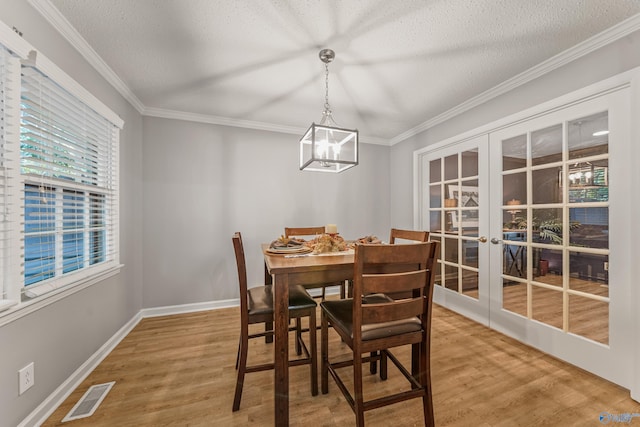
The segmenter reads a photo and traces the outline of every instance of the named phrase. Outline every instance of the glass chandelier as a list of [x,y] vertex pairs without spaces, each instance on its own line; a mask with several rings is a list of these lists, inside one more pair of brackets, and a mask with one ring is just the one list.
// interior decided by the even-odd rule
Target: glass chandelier
[[334,51],[330,49],[324,49],[319,52],[319,57],[325,65],[325,101],[323,115],[321,120],[317,125],[314,121],[299,142],[300,152],[300,170],[340,173],[358,164],[358,130],[352,130],[338,127],[333,118],[328,98],[328,65],[335,57]]

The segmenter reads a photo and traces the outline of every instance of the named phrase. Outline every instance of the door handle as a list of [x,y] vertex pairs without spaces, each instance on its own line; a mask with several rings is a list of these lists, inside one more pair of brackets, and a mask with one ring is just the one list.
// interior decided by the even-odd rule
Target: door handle
[[500,243],[501,242],[503,241],[499,239],[498,239],[494,237],[495,238],[491,238],[491,240],[490,240],[492,244],[496,244],[496,245]]
[[487,242],[487,238],[484,236],[482,236],[477,239],[477,240],[482,243],[486,243]]

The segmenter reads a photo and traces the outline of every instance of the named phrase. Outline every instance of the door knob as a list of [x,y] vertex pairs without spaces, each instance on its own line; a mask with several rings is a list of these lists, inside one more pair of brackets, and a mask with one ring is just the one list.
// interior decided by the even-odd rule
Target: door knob
[[487,238],[484,236],[482,236],[478,238],[478,241],[482,243],[486,243],[487,242]]
[[494,244],[500,244],[498,243],[502,242],[502,240],[498,239],[494,237],[494,238],[491,239],[491,243]]

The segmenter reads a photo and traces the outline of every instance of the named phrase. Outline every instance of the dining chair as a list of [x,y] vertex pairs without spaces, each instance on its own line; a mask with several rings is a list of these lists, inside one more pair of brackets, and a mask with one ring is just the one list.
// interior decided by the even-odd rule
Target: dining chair
[[[307,237],[314,236],[325,233],[325,226],[318,226],[316,227],[284,227],[284,236],[288,238],[295,237]],[[345,285],[343,281],[342,283],[328,283],[301,285],[308,289],[312,289],[321,288],[321,294],[318,298],[325,299],[327,287],[336,286],[340,286],[340,297],[341,299],[345,298]]]
[[[323,394],[328,393],[328,377],[330,373],[355,414],[357,427],[364,427],[364,412],[383,406],[415,398],[422,398],[425,426],[434,426],[434,419],[430,370],[430,336],[432,299],[435,275],[434,270],[439,252],[439,241],[397,245],[357,245],[355,249],[354,278],[354,298],[341,300],[329,300],[321,302],[321,390]],[[411,385],[409,389],[366,401],[363,397],[363,381],[362,364],[372,358],[364,355],[373,352],[379,352],[394,363]],[[331,361],[329,355],[329,325],[351,350],[351,359],[344,361],[343,354],[339,361]],[[397,300],[389,299],[385,302],[365,304],[362,297],[368,294],[384,294],[394,290],[408,291],[414,296],[406,299]],[[391,353],[392,348],[409,345],[417,358],[412,357],[410,371]],[[353,367],[353,396],[349,390],[339,372],[342,368]],[[381,379],[386,380],[387,369],[381,366]]]
[[[266,329],[262,332],[249,333],[249,325],[256,324],[273,324],[274,316],[272,286],[260,286],[248,288],[245,257],[241,233],[237,231],[232,238],[235,254],[239,281],[241,320],[241,330],[236,361],[237,377],[233,407],[233,411],[239,410],[245,376],[248,373],[274,369],[274,363],[266,363],[257,365],[247,366],[248,346],[250,339],[268,336],[273,336],[273,329]],[[289,366],[310,365],[311,395],[318,395],[317,372],[316,315],[317,303],[302,286],[289,286],[289,318],[298,320],[308,316],[309,328],[309,347],[308,349],[298,329],[290,326],[289,330],[296,331],[295,339],[305,357],[289,361]]]
[[[389,244],[402,244],[420,242],[427,242],[429,239],[429,231],[400,229],[392,228],[390,231]],[[376,303],[387,302],[388,298],[395,299],[399,299],[411,297],[411,292],[401,292],[398,291],[379,294],[365,295],[363,303]],[[370,366],[370,374],[376,374],[377,370],[377,364],[376,359],[377,353],[373,351]],[[380,362],[382,367],[386,367],[386,362],[384,354],[382,354]],[[398,268],[402,269],[403,267],[395,266],[391,268]],[[387,375],[381,369],[381,375]]]
[[427,242],[429,239],[429,231],[413,230],[407,230],[401,229],[391,228],[389,242],[391,244],[396,244],[396,239],[400,239],[404,241],[423,242]]

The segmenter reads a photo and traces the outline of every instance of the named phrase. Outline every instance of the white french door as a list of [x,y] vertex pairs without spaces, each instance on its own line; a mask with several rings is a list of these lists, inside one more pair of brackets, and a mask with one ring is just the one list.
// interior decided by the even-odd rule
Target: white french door
[[488,269],[484,268],[488,263],[489,258],[487,238],[489,229],[488,210],[489,195],[488,176],[488,139],[486,135],[425,154],[422,159],[423,178],[429,183],[424,189],[429,195],[422,200],[427,204],[423,207],[424,217],[429,223],[422,226],[430,230],[430,239],[441,241],[441,253],[433,300],[485,325],[489,325],[489,304]]
[[434,296],[435,302],[550,354],[630,389],[634,336],[628,322],[633,319],[629,265],[633,262],[629,253],[629,196],[634,192],[629,180],[624,177],[632,163],[626,154],[630,145],[630,97],[628,88],[617,88],[606,93],[542,112],[462,142],[450,141],[446,145],[417,154],[418,208],[416,226],[430,231],[431,238],[443,242]]
[[629,318],[628,296],[631,283],[625,278],[626,260],[624,218],[628,208],[624,206],[629,189],[625,188],[624,168],[616,167],[629,143],[629,89],[622,89],[500,130],[490,134],[491,194],[490,203],[490,327],[625,387],[632,369],[629,342],[633,341],[624,322]]

